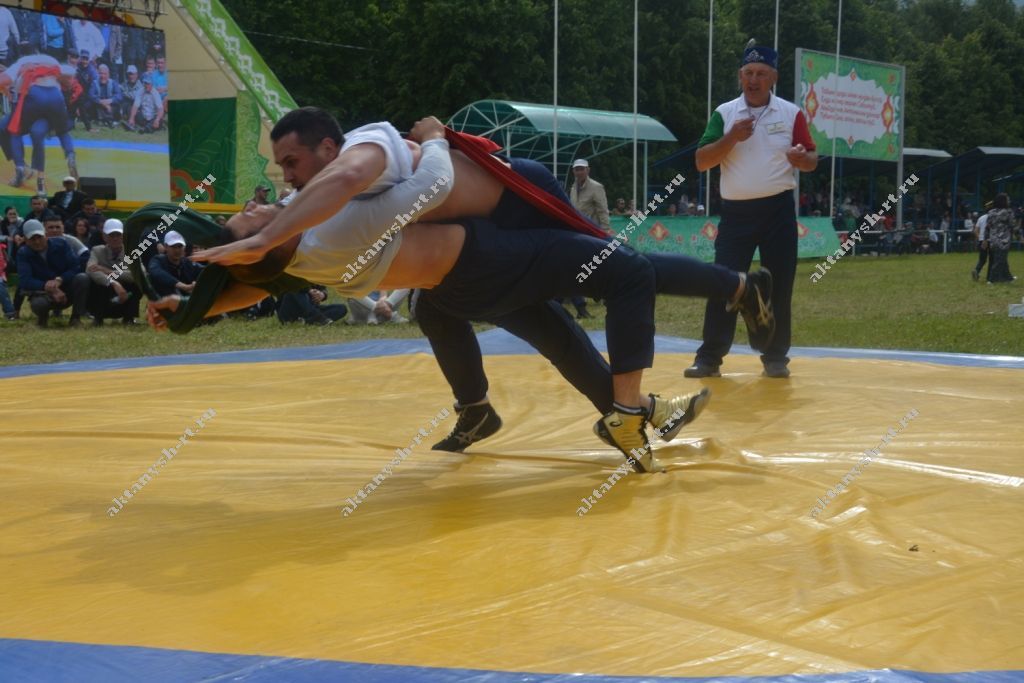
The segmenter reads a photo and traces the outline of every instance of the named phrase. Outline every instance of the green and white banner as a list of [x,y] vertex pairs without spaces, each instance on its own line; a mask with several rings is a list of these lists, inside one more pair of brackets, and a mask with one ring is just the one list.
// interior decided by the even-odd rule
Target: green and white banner
[[830,155],[834,138],[836,156],[891,161],[897,161],[902,153],[905,79],[905,68],[899,65],[887,64],[840,56],[838,74],[835,55],[797,48],[796,53],[796,102],[803,110],[820,155]]
[[[714,261],[714,242],[718,232],[718,217],[661,217],[653,216],[647,218],[642,225],[631,232],[628,244],[638,251],[683,254],[709,262]],[[835,252],[839,247],[839,241],[829,218],[798,218],[798,258],[819,258]],[[613,215],[610,219],[612,231],[617,234],[633,223],[626,217]]]
[[210,41],[252,93],[273,122],[297,106],[293,99],[218,0],[180,0],[182,6],[201,30],[206,39]]

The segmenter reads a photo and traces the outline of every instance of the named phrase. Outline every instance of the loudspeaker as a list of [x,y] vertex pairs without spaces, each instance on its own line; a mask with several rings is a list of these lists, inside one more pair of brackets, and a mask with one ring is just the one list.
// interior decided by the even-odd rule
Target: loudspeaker
[[116,200],[116,178],[94,177],[81,177],[79,180],[79,190],[94,199]]

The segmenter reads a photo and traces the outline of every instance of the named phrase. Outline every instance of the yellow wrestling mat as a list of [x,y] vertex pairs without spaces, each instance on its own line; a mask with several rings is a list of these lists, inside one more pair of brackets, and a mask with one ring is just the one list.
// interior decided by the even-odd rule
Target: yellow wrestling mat
[[593,436],[594,409],[538,355],[487,355],[492,401],[505,422],[501,432],[459,455],[429,450],[455,423],[449,390],[420,341],[330,346],[331,360],[263,360],[317,356],[294,350],[9,369],[5,379],[0,479],[0,681],[224,680],[257,681],[631,681],[665,677],[747,681],[1006,681],[1024,678],[1024,361],[974,359],[972,367],[904,359],[794,357],[791,380],[764,380],[756,356],[731,355],[720,379],[684,380],[692,352],[659,353],[644,388],[668,394],[712,387],[709,408],[672,443],[655,445],[666,474],[614,474],[624,459]]

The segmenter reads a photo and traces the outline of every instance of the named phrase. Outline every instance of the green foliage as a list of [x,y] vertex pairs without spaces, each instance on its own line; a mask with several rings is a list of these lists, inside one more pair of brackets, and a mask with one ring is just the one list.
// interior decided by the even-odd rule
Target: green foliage
[[[553,92],[553,0],[314,0],[308,1],[224,0],[226,6],[300,104],[317,104],[336,112],[346,128],[384,118],[407,130],[422,115],[449,116],[473,100],[491,98],[550,103]],[[842,52],[851,56],[907,66],[907,146],[938,147],[957,154],[979,145],[1024,146],[1024,84],[1024,12],[1008,0],[847,0],[843,3]],[[640,0],[639,110],[662,121],[684,145],[696,140],[706,124],[708,3],[671,0]],[[559,0],[559,102],[564,105],[630,111],[632,107],[633,61],[633,5],[621,0]],[[761,0],[716,0],[712,95],[715,104],[736,96],[738,59],[749,37],[770,45],[774,34],[774,3]],[[780,95],[792,97],[795,48],[835,51],[837,0],[784,0],[780,10]],[[629,146],[603,159],[600,178],[612,196],[628,194],[632,152]],[[676,148],[673,144],[650,150],[653,160]]]

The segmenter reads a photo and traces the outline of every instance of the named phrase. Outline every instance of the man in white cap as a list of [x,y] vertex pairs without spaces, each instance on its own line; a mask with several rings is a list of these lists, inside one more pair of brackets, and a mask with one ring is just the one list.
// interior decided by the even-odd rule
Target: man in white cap
[[143,85],[139,77],[138,69],[136,65],[132,64],[126,68],[126,79],[121,88],[121,97],[119,101],[119,116],[121,124],[128,128],[130,123],[129,118],[132,108],[136,99],[143,91]]
[[[587,160],[581,158],[573,162],[573,171],[575,178],[570,191],[570,201],[576,209],[606,232],[611,234],[607,197],[603,185],[589,177],[589,164]],[[577,318],[592,318],[586,307],[585,298],[574,296],[571,300],[577,312]]]
[[88,277],[82,271],[80,263],[67,242],[59,237],[48,241],[43,224],[33,218],[24,222],[23,229],[26,242],[17,255],[19,280],[21,288],[30,301],[30,305],[40,327],[47,328],[50,311],[61,311],[71,303],[72,307],[69,326],[76,327],[81,324],[81,316],[84,311],[88,287]]
[[107,219],[103,226],[103,236],[104,244],[93,247],[86,269],[90,282],[87,309],[93,317],[95,326],[102,326],[104,318],[113,318],[120,317],[125,325],[135,324],[141,299],[141,291],[127,268],[115,270],[115,266],[124,260],[123,222],[117,219]]
[[52,210],[59,214],[61,218],[66,220],[77,213],[82,210],[82,203],[88,196],[77,189],[77,181],[74,176],[68,175],[63,180],[63,190],[56,193],[49,201],[49,205]]
[[185,256],[186,246],[186,240],[178,231],[170,230],[164,236],[165,253],[152,257],[147,266],[150,280],[155,290],[162,296],[167,296],[173,294],[191,294],[202,267]]
[[590,177],[590,170],[588,160],[580,158],[574,161],[572,170],[575,177],[570,193],[570,199],[573,206],[605,231],[611,233],[607,198],[603,185]]

